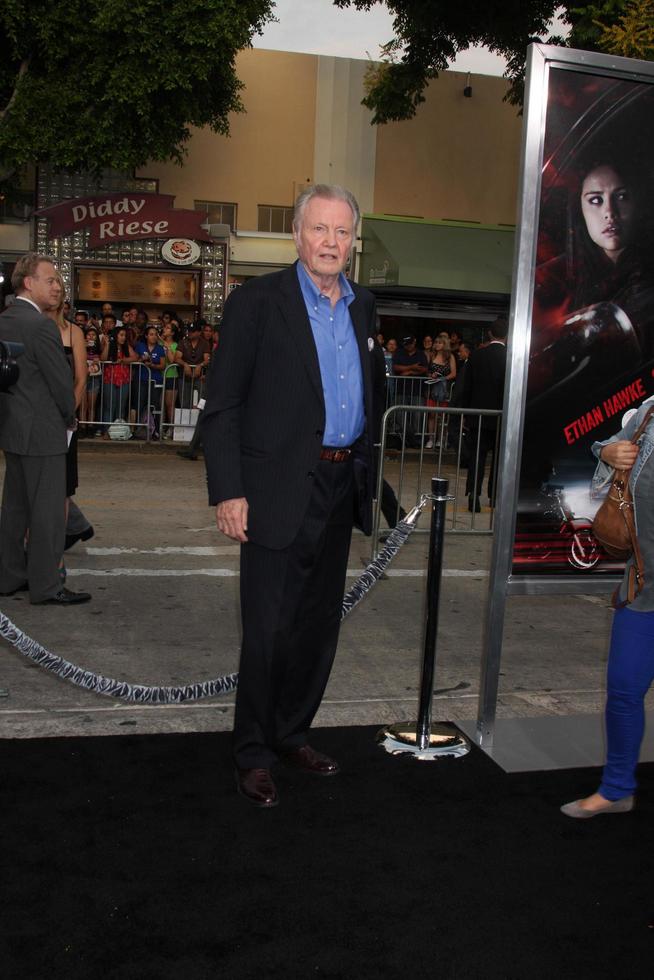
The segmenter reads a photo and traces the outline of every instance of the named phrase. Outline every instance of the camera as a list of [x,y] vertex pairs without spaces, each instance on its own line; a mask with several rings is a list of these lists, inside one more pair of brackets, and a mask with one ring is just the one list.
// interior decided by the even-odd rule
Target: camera
[[6,393],[17,381],[19,377],[19,367],[16,360],[24,351],[24,346],[19,343],[0,341],[0,393]]

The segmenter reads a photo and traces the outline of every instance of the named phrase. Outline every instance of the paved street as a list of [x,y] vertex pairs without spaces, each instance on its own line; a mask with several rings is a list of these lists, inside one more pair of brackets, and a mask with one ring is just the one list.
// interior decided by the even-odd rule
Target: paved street
[[[178,459],[172,448],[82,444],[80,452],[80,488],[76,499],[96,528],[96,536],[67,553],[70,588],[85,588],[94,595],[90,604],[66,609],[31,606],[24,595],[2,600],[2,611],[26,633],[69,660],[110,677],[147,684],[171,685],[216,677],[237,669],[239,638],[238,607],[238,547],[217,532],[206,499],[203,465]],[[324,725],[382,723],[415,717],[421,655],[427,536],[416,531],[398,557],[388,574],[344,623],[335,667],[317,723]],[[601,709],[610,617],[609,603],[596,597],[512,598],[508,605],[499,717],[592,713]],[[137,707],[89,693],[47,674],[2,641],[1,645],[0,686],[10,691],[0,702],[0,737],[222,730],[232,726],[233,696],[173,707]],[[483,609],[488,583],[490,536],[449,534],[446,539],[434,719],[468,719],[476,717]],[[349,562],[352,582],[369,557],[370,541],[356,534]]]

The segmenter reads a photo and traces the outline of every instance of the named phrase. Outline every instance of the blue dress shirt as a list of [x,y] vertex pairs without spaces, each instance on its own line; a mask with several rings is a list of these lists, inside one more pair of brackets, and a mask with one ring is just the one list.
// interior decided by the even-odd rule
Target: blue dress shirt
[[362,372],[360,356],[355,334],[348,307],[355,298],[350,284],[341,272],[339,279],[341,295],[332,309],[330,297],[322,295],[302,264],[298,261],[297,266],[299,282],[309,318],[318,354],[326,413],[326,422],[322,445],[336,447],[350,447],[364,431],[365,421]]

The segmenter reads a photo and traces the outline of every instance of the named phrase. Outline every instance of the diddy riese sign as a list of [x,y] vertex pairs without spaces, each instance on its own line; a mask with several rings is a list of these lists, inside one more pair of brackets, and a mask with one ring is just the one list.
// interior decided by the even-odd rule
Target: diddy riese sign
[[49,220],[49,238],[55,238],[68,235],[84,229],[89,229],[89,248],[103,247],[116,242],[140,239],[181,237],[203,241],[212,241],[209,232],[200,226],[206,221],[206,212],[173,208],[175,196],[146,193],[113,193],[68,200],[36,211],[35,215]]

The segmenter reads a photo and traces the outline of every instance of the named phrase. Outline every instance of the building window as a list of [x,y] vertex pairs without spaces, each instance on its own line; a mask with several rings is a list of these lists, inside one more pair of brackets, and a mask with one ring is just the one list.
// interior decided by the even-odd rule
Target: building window
[[258,205],[258,231],[265,232],[291,234],[292,232],[293,206],[282,206]]
[[229,225],[231,232],[235,233],[236,227],[237,204],[233,203],[229,203],[208,201],[196,200],[194,206],[196,210],[204,211],[207,215],[206,222],[212,224],[224,224]]

